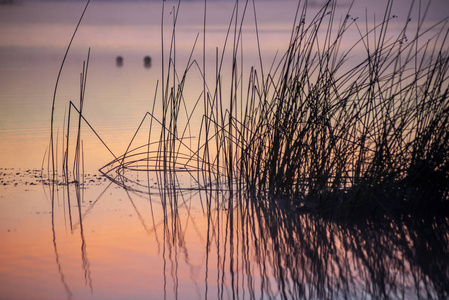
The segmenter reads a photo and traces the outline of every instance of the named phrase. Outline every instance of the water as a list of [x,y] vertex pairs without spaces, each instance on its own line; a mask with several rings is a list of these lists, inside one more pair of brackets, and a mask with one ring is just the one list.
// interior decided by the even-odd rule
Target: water
[[[120,2],[94,2],[87,12],[82,25],[74,41],[61,76],[56,101],[55,124],[62,130],[63,117],[69,100],[77,103],[79,96],[79,75],[89,47],[91,48],[91,63],[89,67],[89,79],[86,94],[86,115],[101,132],[105,140],[117,151],[123,151],[119,145],[123,143],[114,139],[125,130],[130,134],[138,124],[144,112],[150,110],[157,81],[161,76],[161,46],[160,25],[162,5],[158,2],[134,2],[124,4]],[[26,2],[19,5],[2,6],[1,48],[1,135],[2,145],[1,164],[6,167],[40,167],[40,160],[47,146],[51,107],[51,101],[58,72],[66,48],[84,5],[80,2]],[[202,31],[202,3],[189,3],[183,9],[178,22],[177,49],[179,65],[186,65],[186,55],[190,53],[197,33]],[[208,53],[211,65],[215,65],[215,47],[221,47],[233,4],[220,2],[210,7],[211,13],[208,24],[212,33],[208,35]],[[288,41],[288,33],[293,14],[286,20],[273,20],[275,30],[267,29],[267,38],[279,42],[271,44],[277,46],[266,53],[268,59]],[[172,24],[170,9],[174,3],[167,3],[166,22],[168,36]],[[143,57],[150,54],[153,63],[150,69],[143,68]],[[115,66],[115,58],[120,55],[124,57],[124,65],[120,69]],[[254,53],[253,34],[246,51]],[[247,59],[249,65],[257,62],[252,53]],[[294,8],[294,3],[286,2],[285,7]],[[225,14],[216,13],[222,9],[229,12]],[[197,46],[196,54],[200,54],[201,47]],[[107,163],[109,157],[102,161]],[[16,154],[21,153],[19,160]],[[37,147],[36,140],[40,142]]]
[[[143,113],[151,108],[157,80],[161,78],[161,43],[160,26],[162,6],[160,2],[133,2],[101,1],[92,3],[76,36],[61,76],[56,102],[55,125],[62,131],[64,114],[69,100],[79,102],[79,72],[91,46],[91,63],[89,67],[89,78],[86,93],[86,115],[101,132],[107,142],[118,152],[123,151],[122,142],[115,139],[126,128],[131,131],[136,127]],[[41,167],[40,161],[47,146],[52,98],[57,75],[64,53],[85,3],[77,1],[60,3],[32,1],[20,4],[1,6],[0,49],[0,123],[0,138],[1,142],[0,165],[7,167]],[[277,53],[282,53],[287,45],[296,6],[294,1],[278,3],[263,2],[256,4],[263,58],[267,70]],[[182,4],[178,22],[177,40],[178,66],[186,64],[197,34],[202,32],[202,2],[187,2]],[[232,2],[210,2],[208,9],[207,59],[213,75],[215,64],[215,48],[222,49],[232,10]],[[259,65],[252,10],[248,8],[244,37],[245,63],[248,67]],[[437,8],[445,6],[445,1],[432,3],[428,18],[429,23],[447,16],[446,10]],[[378,8],[368,1],[360,1],[355,4],[353,16],[363,18],[365,7],[374,13]],[[168,2],[165,14],[166,37],[169,36],[172,21],[170,9],[175,3]],[[143,58],[151,54],[153,63],[150,69],[143,68]],[[398,2],[396,11],[399,18],[396,24],[401,24],[406,13],[399,13],[402,2]],[[124,56],[124,66],[120,68],[115,67],[115,58],[119,55]],[[195,51],[195,58],[201,61],[201,36]],[[344,13],[347,9],[344,0],[338,10]],[[311,5],[311,12],[316,11],[320,4]],[[107,164],[109,157],[101,161]],[[378,12],[376,21],[381,19]],[[168,41],[164,50],[168,51]],[[276,8],[282,6],[282,11]]]
[[[360,224],[340,224],[305,216],[291,217],[281,209],[263,206],[249,207],[244,199],[192,190],[157,190],[158,178],[154,173],[131,172],[125,177],[133,182],[111,181],[96,171],[114,158],[85,125],[82,134],[84,145],[85,187],[44,184],[47,166],[51,105],[57,75],[68,43],[84,6],[83,1],[51,2],[30,1],[0,7],[0,241],[0,299],[128,299],[275,298],[395,298],[440,297],[448,294],[448,220],[419,221],[406,218],[401,222],[387,222],[380,226],[368,222]],[[151,110],[157,82],[161,77],[161,1],[92,1],[67,58],[56,95],[55,125],[58,142],[58,163],[62,157],[61,143],[69,102],[79,103],[79,76],[90,46],[91,50],[83,114],[116,156],[123,154],[145,112]],[[256,2],[264,67],[287,47],[296,5],[294,1]],[[200,64],[202,56],[202,2],[185,2],[181,6],[176,36],[177,64],[182,71],[199,32],[200,36],[194,54]],[[222,48],[232,9],[233,2],[212,1],[208,3],[207,32],[207,74],[214,74],[216,47]],[[259,65],[252,13],[250,8],[244,34],[245,66]],[[437,1],[432,4],[428,17],[429,23],[448,16],[445,1]],[[192,105],[202,92],[195,73],[185,93],[188,105]],[[372,12],[379,8],[371,1],[355,2],[353,15],[363,19],[365,6]],[[166,2],[164,35],[169,37],[175,2]],[[393,34],[404,17],[403,6],[406,1],[398,1],[394,12],[400,17],[392,26]],[[187,188],[192,182],[192,177],[179,173],[179,188]],[[152,56],[152,66],[145,69],[142,58]],[[125,59],[122,68],[115,65],[118,54]],[[139,184],[152,187],[150,194],[143,192]],[[199,126],[200,118],[194,118],[191,122],[193,128]],[[319,2],[312,2],[311,11],[319,9]],[[338,9],[343,14],[348,6],[344,2]],[[229,74],[231,68],[226,63],[223,75]]]

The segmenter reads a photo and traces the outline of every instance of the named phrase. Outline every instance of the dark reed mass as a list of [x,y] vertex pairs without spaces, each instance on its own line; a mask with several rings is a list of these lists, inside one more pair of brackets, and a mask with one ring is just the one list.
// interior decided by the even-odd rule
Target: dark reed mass
[[[400,35],[392,38],[388,33],[389,23],[393,18],[390,1],[381,22],[365,29],[347,15],[345,20],[336,23],[334,3],[330,2],[309,22],[305,22],[307,12],[305,4],[299,11],[289,47],[281,62],[262,84],[251,82],[249,98],[257,100],[249,105],[256,108],[241,120],[236,120],[237,146],[241,151],[235,154],[236,164],[241,166],[238,176],[243,176],[250,190],[257,194],[267,192],[289,207],[308,206],[324,214],[393,214],[397,212],[422,213],[443,207],[447,210],[449,182],[448,63],[447,25],[445,21],[433,25],[437,32],[429,39],[424,37],[428,30],[421,29],[424,19],[417,20],[418,26],[410,32],[410,17]],[[348,26],[356,26],[360,33],[359,42],[366,51],[364,60],[351,65],[350,51],[339,50]],[[326,36],[318,40],[319,31]],[[339,32],[331,37],[331,31]]]

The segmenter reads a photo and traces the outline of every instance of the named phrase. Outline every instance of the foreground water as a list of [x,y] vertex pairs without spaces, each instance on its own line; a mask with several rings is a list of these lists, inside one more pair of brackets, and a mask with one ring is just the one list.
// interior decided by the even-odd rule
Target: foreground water
[[[48,161],[45,155],[48,147],[51,104],[56,79],[65,49],[83,8],[83,2],[33,2],[0,7],[0,224],[0,299],[208,299],[310,298],[314,299],[345,298],[443,298],[449,295],[449,243],[448,218],[423,220],[405,217],[400,220],[386,219],[382,222],[338,223],[303,215],[292,215],[280,208],[264,202],[251,202],[237,194],[192,189],[192,175],[187,173],[177,174],[176,185],[164,186],[156,173],[130,172],[125,176],[108,178],[100,175],[97,170],[114,158],[86,126],[83,130],[84,168],[83,184],[56,182],[55,186],[48,182]],[[91,48],[84,114],[116,156],[124,152],[145,112],[150,110],[161,70],[160,38],[161,2],[93,2],[69,53],[57,93],[55,131],[60,146],[70,101],[79,101],[79,75],[89,47]],[[271,63],[278,50],[282,53],[288,40],[296,2],[256,2],[264,61]],[[197,34],[202,32],[202,3],[182,2],[177,35],[178,65],[185,65]],[[233,4],[226,2],[209,2],[207,63],[215,67],[215,47],[222,47]],[[248,21],[245,43],[245,65],[259,64],[253,26]],[[443,4],[436,2],[429,14],[431,21],[447,14]],[[364,7],[373,3],[358,2],[353,17],[364,16]],[[152,56],[152,66],[145,69],[142,58],[147,55]],[[165,14],[168,29],[174,11],[167,7]],[[198,98],[195,88],[186,91],[186,98]],[[115,65],[118,54],[125,58],[122,68]],[[195,49],[200,61],[202,46]],[[62,160],[61,146],[56,158]]]
[[[448,295],[448,252],[449,224],[447,219],[423,220],[405,217],[395,221],[387,219],[383,222],[337,223],[302,215],[292,215],[274,206],[252,205],[236,196],[230,200],[229,195],[182,190],[182,185],[175,189],[164,190],[152,189],[150,193],[144,194],[112,184],[102,176],[86,175],[86,183],[81,190],[75,185],[54,187],[42,184],[39,171],[28,170],[23,172],[3,169],[1,193],[2,213],[0,288],[2,299],[176,299],[217,299],[282,299],[342,299],[398,298],[403,299],[426,298],[442,299]],[[130,174],[129,179],[139,181],[148,180],[139,176]],[[156,186],[156,177],[149,177],[150,185]],[[55,206],[53,213],[51,207],[52,200]]]

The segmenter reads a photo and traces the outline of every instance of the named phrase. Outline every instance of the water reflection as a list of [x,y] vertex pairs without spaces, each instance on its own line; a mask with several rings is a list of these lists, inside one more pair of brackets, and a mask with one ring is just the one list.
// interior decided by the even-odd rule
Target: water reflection
[[[221,232],[220,227],[226,228],[224,236],[208,235],[208,245],[217,245],[216,249],[218,273],[217,278],[219,298],[255,298],[309,299],[374,298],[412,298],[443,299],[449,295],[449,244],[448,219],[436,219],[426,220],[405,216],[399,220],[393,220],[386,218],[380,222],[367,220],[357,223],[341,223],[329,221],[307,214],[301,215],[279,206],[274,201],[258,199],[238,199],[236,208],[232,209],[231,202],[225,213],[211,213],[208,232]],[[215,254],[212,248],[209,256]]]
[[55,228],[53,220],[54,220],[52,217],[52,229],[53,243],[55,258],[56,263],[60,277],[60,280],[65,291],[68,300],[69,299],[73,299],[73,294],[68,283],[67,282],[65,278],[65,274],[63,270],[62,264],[61,264],[58,250],[57,243]]
[[[195,292],[189,291],[188,297],[194,299],[327,299],[414,298],[441,299],[449,297],[449,218],[419,219],[409,216],[393,219],[388,218],[350,222],[339,222],[296,212],[269,198],[250,198],[236,190],[232,192],[228,189],[188,189],[172,182],[181,182],[175,172],[157,174],[158,182],[150,184],[146,195],[139,190],[127,187],[124,177],[113,178],[117,187],[124,190],[140,224],[154,244],[163,266],[161,270],[153,270],[162,276],[164,298],[181,298],[187,294],[183,289],[187,281],[192,281],[196,288]],[[82,220],[92,212],[94,204],[82,214],[79,209],[79,222],[74,227],[79,226],[82,243],[81,251],[86,283],[92,290],[95,286],[91,280]],[[136,201],[147,199],[151,213],[143,213]],[[62,279],[69,299],[71,295],[67,282]],[[149,179],[156,173],[145,172]],[[138,180],[130,178],[129,182],[134,184]],[[193,213],[195,209],[201,211],[200,215]],[[195,239],[188,231],[195,231]],[[78,206],[83,199],[77,197]],[[58,259],[55,240],[55,251],[58,265]],[[139,268],[148,268],[152,266],[143,265]],[[78,196],[80,189],[75,185]],[[198,265],[194,260],[201,260]]]
[[[56,233],[57,229],[57,226],[55,222],[56,217],[55,202],[59,199],[60,193],[63,197],[64,213],[67,204],[67,212],[70,226],[70,230],[72,234],[79,230],[81,245],[80,253],[81,253],[82,268],[84,276],[84,283],[93,295],[93,286],[90,267],[90,262],[87,253],[87,244],[84,231],[83,223],[83,219],[89,212],[89,210],[82,212],[82,208],[84,201],[84,174],[78,174],[77,177],[79,181],[68,182],[68,172],[67,171],[60,181],[54,180],[45,183],[44,187],[47,187],[47,191],[50,196],[52,207],[51,216],[53,243],[55,258],[61,282],[66,294],[67,299],[73,299],[73,293],[71,290],[70,285],[63,270],[63,265],[60,259],[58,248],[58,241]],[[78,210],[78,219],[77,223],[73,224],[70,197],[74,193],[76,197],[76,206]],[[66,217],[65,212],[63,217]],[[92,209],[93,205],[89,208]]]
[[263,204],[259,201],[253,201],[252,206],[242,219],[242,223],[248,223],[250,228],[258,228],[259,233],[251,229],[249,237],[255,250],[256,262],[260,261],[261,269],[272,272],[260,274],[264,278],[263,282],[275,281],[276,285],[262,287],[268,295],[280,295],[284,298],[328,299],[355,298],[444,298],[448,296],[448,220],[415,220],[407,216],[400,220],[391,220],[386,218],[381,222],[367,220],[359,223],[341,224],[324,220],[308,215],[297,216],[271,203]]

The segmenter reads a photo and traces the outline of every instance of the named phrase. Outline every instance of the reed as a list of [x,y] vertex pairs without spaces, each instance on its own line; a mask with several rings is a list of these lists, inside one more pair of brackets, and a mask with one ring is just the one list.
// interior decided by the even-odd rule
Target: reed
[[[172,10],[172,26],[167,40],[164,17],[165,1],[162,10],[161,38],[162,48],[161,91],[156,90],[152,111],[145,114],[134,136],[147,129],[148,144],[133,146],[134,137],[123,154],[99,170],[111,178],[126,178],[126,171],[157,171],[161,186],[177,186],[175,172],[188,172],[195,183],[194,189],[227,190],[231,194],[245,192],[247,201],[275,201],[294,211],[312,211],[332,217],[342,218],[356,216],[447,211],[449,194],[449,63],[447,19],[424,28],[425,14],[411,24],[412,6],[402,30],[396,37],[388,31],[394,18],[391,0],[387,4],[381,21],[371,26],[368,21],[363,25],[350,16],[352,4],[343,18],[337,15],[336,1],[328,1],[314,16],[309,16],[308,1],[299,1],[287,50],[269,69],[263,66],[256,15],[255,1],[236,1],[222,48],[216,51],[215,75],[206,72],[206,5],[204,11],[202,65],[193,57],[199,37],[194,41],[191,54],[185,66],[180,68],[176,54],[176,30],[181,1]],[[244,77],[243,22],[252,7],[256,32],[261,67],[250,69],[248,76]],[[183,90],[198,73],[203,83],[195,101],[186,101]],[[345,38],[350,27],[359,33],[358,39],[347,47]],[[231,76],[227,81],[223,73],[223,64],[230,62]],[[189,122],[199,116],[202,121],[196,133]],[[148,192],[149,186],[135,185],[135,191]],[[158,101],[163,110],[158,112],[153,108]],[[362,49],[363,55],[354,56],[355,49]],[[81,104],[79,123],[83,117]],[[229,61],[224,57],[231,52]],[[149,126],[143,126],[149,120]]]
[[[307,2],[299,8],[288,49],[275,69],[267,75],[266,80],[259,82],[256,71],[251,71],[246,99],[238,99],[236,94],[232,94],[226,122],[212,122],[223,136],[219,145],[223,152],[227,177],[244,183],[248,190],[259,197],[266,194],[290,208],[312,208],[320,213],[338,216],[365,213],[393,214],[397,212],[420,212],[447,207],[449,180],[449,122],[448,79],[447,20],[435,24],[429,29],[421,29],[426,15],[418,20],[416,30],[410,33],[410,16],[399,36],[391,37],[388,30],[390,21],[396,17],[391,13],[392,1],[388,2],[382,22],[362,31],[356,20],[351,20],[348,12],[346,18],[337,24],[335,12],[336,2],[330,0],[309,22],[305,22],[307,15]],[[339,49],[350,26],[356,26],[360,34],[359,40],[348,50]],[[362,60],[354,64],[349,58],[353,49],[361,44],[367,53]],[[246,103],[245,110],[239,118],[233,103]],[[430,29],[435,31],[428,40]],[[405,35],[414,37],[405,41]]]

